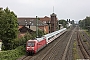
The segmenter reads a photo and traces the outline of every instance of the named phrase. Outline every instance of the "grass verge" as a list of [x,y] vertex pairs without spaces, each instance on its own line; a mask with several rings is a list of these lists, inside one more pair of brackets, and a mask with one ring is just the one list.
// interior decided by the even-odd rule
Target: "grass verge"
[[77,47],[77,41],[75,39],[73,46],[73,60],[75,60],[79,58]]

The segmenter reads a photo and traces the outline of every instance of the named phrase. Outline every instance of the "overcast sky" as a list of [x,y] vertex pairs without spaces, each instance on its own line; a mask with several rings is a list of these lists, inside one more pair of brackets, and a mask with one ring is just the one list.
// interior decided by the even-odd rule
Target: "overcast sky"
[[57,18],[60,19],[69,19],[79,21],[77,20],[83,19],[87,16],[90,16],[90,0],[0,0],[0,7],[6,8],[7,7],[12,11],[14,11],[17,16],[20,17],[36,17],[34,16],[42,17],[46,16],[50,17],[50,13],[51,15],[53,12],[53,5],[54,7],[54,13],[56,13],[57,14]]

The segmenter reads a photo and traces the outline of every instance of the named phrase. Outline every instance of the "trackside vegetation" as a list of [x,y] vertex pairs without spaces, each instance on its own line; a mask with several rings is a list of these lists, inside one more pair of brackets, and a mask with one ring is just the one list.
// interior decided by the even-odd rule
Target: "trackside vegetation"
[[[2,47],[2,51],[0,51],[0,60],[15,60],[22,56],[23,55],[25,55],[26,51],[25,50],[26,46],[25,48],[27,40],[34,39],[36,36],[36,32],[29,33],[28,30],[23,37],[19,38],[18,37],[19,32],[20,33],[18,29],[17,15],[14,15],[16,14],[12,11],[10,11],[8,7],[5,9],[0,8],[0,39],[1,39],[3,44]],[[38,30],[39,37],[40,35],[41,37],[44,33],[40,30]]]
[[[13,49],[11,50],[4,51],[0,52],[0,60],[15,60],[24,55],[26,55],[26,49],[25,51],[26,45],[27,40],[32,39],[34,39],[36,36],[36,32],[32,34],[32,35],[27,32],[26,35],[18,40],[15,40],[14,42]],[[41,33],[41,31],[38,32]]]
[[13,45],[13,49],[11,50],[4,51],[0,52],[0,60],[15,60],[22,56],[26,54],[26,49],[25,51],[26,45],[27,40],[32,39],[34,39],[36,35],[35,34],[37,33],[33,33],[32,35],[27,32],[26,35],[18,40],[15,40]]
[[3,44],[3,50],[8,50],[12,49],[12,45],[11,44],[13,43],[14,39],[18,38],[17,37],[18,32],[18,28],[17,17],[14,13],[14,12],[9,10],[8,7],[5,9],[0,8],[0,39],[2,40]]
[[23,45],[21,46],[20,46],[13,50],[9,50],[1,52],[0,53],[0,60],[15,60],[23,55],[25,55],[25,46]]
[[73,44],[73,51],[72,49],[73,53],[73,60],[79,59],[79,57],[77,47],[77,41],[75,40]]
[[32,36],[27,32],[26,35],[18,40],[16,39],[15,41],[14,39],[13,48],[12,50],[2,51],[0,53],[0,60],[15,60],[22,56],[23,54],[24,56],[26,51],[25,48],[26,44],[25,44],[28,39],[32,39],[34,37]]
[[84,29],[87,29],[90,34],[90,17],[87,16],[85,19],[79,21],[79,26]]

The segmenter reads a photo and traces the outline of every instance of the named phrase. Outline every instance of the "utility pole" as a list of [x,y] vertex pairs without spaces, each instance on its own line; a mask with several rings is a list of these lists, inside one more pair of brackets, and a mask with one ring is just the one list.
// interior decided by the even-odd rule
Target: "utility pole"
[[38,19],[36,15],[36,37],[38,37]]

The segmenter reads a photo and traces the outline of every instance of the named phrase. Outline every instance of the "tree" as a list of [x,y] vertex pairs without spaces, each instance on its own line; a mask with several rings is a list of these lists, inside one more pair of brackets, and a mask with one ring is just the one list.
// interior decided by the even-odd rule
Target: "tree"
[[67,21],[68,23],[68,18]]
[[12,46],[11,46],[13,42],[14,39],[17,38],[18,27],[17,18],[17,16],[13,13],[15,12],[12,12],[7,8],[3,10],[1,8],[0,13],[0,39],[2,40],[4,48],[4,50],[12,49]]
[[59,24],[62,24],[66,29],[67,25],[66,27],[67,24],[67,21],[65,20],[59,20]]
[[86,17],[85,19],[79,21],[79,26],[85,29],[89,29],[88,28],[90,25],[90,17]]
[[40,37],[44,35],[44,32],[42,30],[38,29],[38,36]]
[[69,18],[69,23],[71,23],[70,19]]

